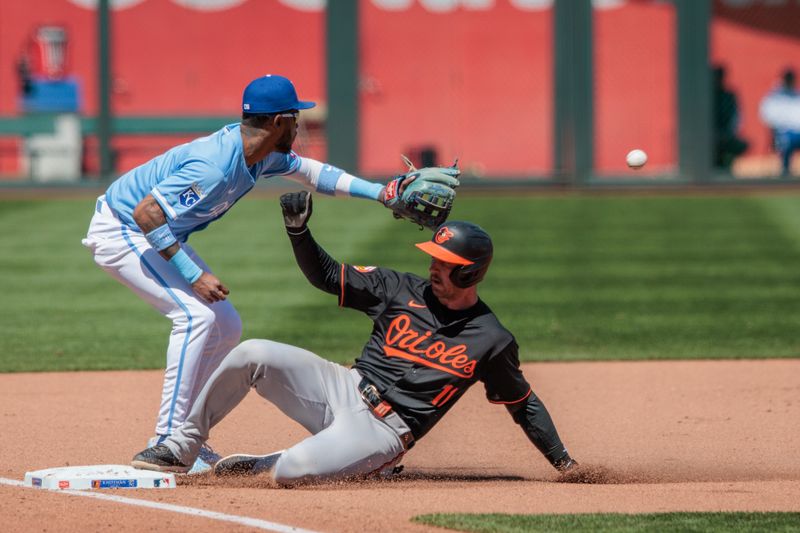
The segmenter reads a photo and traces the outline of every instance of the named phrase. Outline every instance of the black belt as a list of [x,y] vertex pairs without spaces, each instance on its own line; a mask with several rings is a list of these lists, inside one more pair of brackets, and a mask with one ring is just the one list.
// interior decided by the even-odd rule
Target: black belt
[[362,379],[358,387],[360,394],[372,411],[378,418],[382,418],[389,414],[393,410],[391,405],[386,401],[382,399],[376,387],[366,379]]
[[[375,416],[383,420],[389,425],[398,431],[398,435],[403,443],[406,450],[410,449],[414,444],[414,438],[410,430],[408,430],[404,422],[402,424],[402,429],[393,424],[395,416],[398,421],[402,422],[402,420],[393,409],[390,403],[383,399],[375,386],[364,377],[359,384],[358,389],[362,398]],[[386,418],[393,414],[394,417]]]

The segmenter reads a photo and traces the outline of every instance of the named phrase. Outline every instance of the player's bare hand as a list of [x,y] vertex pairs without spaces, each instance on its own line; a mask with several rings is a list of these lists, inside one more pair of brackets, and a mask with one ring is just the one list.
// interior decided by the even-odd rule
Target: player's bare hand
[[205,303],[212,303],[225,300],[229,292],[228,288],[224,286],[218,278],[209,272],[205,272],[191,285],[194,291]]

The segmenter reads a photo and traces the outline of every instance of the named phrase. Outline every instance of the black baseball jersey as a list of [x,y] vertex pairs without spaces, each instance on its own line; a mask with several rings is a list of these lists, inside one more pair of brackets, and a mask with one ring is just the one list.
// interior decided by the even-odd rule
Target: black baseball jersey
[[524,401],[531,394],[531,388],[519,370],[518,347],[512,334],[503,327],[487,305],[480,300],[473,307],[463,310],[452,310],[443,306],[433,294],[429,281],[415,275],[382,268],[341,265],[339,304],[365,312],[373,321],[373,330],[355,366],[362,375],[375,385],[379,392],[410,427],[416,439],[429,431],[471,385],[480,380],[484,383],[488,400],[494,403],[510,404]]
[[560,468],[572,462],[543,403],[533,392],[519,369],[518,346],[512,334],[502,326],[486,304],[480,301],[467,310],[452,310],[444,307],[432,293],[429,281],[414,275],[382,268],[350,266],[338,263],[317,244],[307,227],[290,231],[289,236],[297,262],[309,282],[321,290],[338,295],[340,305],[364,311],[373,321],[373,330],[355,366],[408,425],[417,439],[427,433],[473,383],[483,381],[489,401],[503,404],[531,441],[553,466]]

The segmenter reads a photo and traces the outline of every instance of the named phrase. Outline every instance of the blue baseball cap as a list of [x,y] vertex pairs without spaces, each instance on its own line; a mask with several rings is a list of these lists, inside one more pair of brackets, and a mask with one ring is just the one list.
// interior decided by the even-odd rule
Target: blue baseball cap
[[258,78],[249,83],[245,89],[243,95],[242,112],[252,114],[271,114],[291,110],[296,110],[313,108],[316,104],[314,102],[298,100],[295,88],[291,81],[283,76],[269,74]]

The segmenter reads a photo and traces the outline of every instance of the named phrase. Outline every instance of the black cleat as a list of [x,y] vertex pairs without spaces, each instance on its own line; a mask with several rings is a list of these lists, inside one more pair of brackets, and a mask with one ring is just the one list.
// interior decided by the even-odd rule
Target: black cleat
[[163,472],[182,473],[188,472],[192,465],[183,465],[174,455],[169,448],[162,444],[148,448],[139,453],[132,459],[131,464],[134,468]]
[[255,475],[271,471],[277,461],[280,457],[282,452],[277,452],[272,454],[264,455],[234,454],[221,459],[214,465],[214,474],[220,476],[240,476]]

